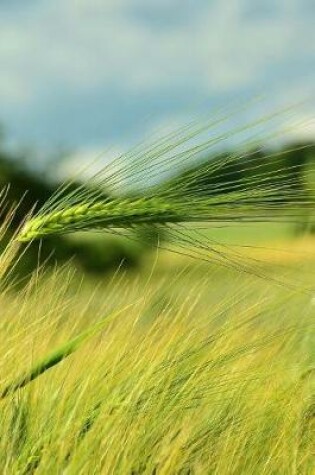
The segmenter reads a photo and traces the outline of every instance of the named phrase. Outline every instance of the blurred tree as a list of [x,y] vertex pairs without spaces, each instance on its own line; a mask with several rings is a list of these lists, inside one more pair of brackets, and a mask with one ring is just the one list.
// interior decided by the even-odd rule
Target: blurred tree
[[[31,243],[16,266],[15,273],[21,276],[26,275],[43,262],[53,265],[67,261],[73,258],[84,271],[91,272],[105,272],[120,265],[135,266],[140,258],[140,252],[132,244],[129,248],[127,244],[112,238],[95,241],[90,241],[83,238],[79,240],[73,240],[66,236],[54,236],[39,242]],[[38,210],[57,189],[57,184],[51,184],[41,174],[37,174],[25,167],[25,161],[11,155],[0,146],[0,189],[6,189],[5,209],[1,209],[0,219],[3,220],[7,210],[11,207],[16,208],[5,239],[0,245],[2,249],[30,212]],[[67,191],[78,188],[79,183],[73,183]]]

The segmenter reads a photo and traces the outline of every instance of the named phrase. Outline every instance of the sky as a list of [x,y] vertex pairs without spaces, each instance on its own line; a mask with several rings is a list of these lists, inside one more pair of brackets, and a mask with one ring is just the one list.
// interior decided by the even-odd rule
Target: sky
[[0,122],[10,143],[20,146],[31,146],[43,151],[43,156],[53,150],[68,149],[88,155],[106,148],[121,151],[161,128],[184,123],[193,115],[228,107],[236,101],[244,101],[262,94],[271,108],[303,101],[302,114],[312,119],[315,115],[315,1],[309,0],[38,0],[0,0]]

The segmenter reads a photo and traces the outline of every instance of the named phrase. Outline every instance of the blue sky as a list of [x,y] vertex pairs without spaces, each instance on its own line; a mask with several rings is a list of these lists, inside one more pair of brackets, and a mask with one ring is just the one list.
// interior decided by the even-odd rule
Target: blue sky
[[2,0],[0,4],[0,121],[5,127],[8,139],[14,144],[35,146],[46,151],[59,147],[80,150],[85,153],[112,147],[120,151],[160,127],[185,122],[192,114],[227,106],[235,100],[245,100],[258,94],[264,94],[272,108],[310,98],[303,111],[307,117],[315,116],[315,2],[311,0],[81,0]]

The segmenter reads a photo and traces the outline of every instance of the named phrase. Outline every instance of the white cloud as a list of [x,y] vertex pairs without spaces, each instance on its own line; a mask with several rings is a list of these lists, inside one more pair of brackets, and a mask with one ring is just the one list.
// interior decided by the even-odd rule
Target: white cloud
[[[192,81],[210,90],[224,90],[246,85],[262,73],[267,63],[274,63],[290,52],[288,45],[295,47],[303,42],[303,27],[287,7],[282,14],[267,21],[246,22],[242,15],[244,2],[232,0],[227,4],[223,2],[209,3],[208,9],[200,8],[200,13],[187,23],[168,29],[151,29],[150,25],[129,16],[128,11],[133,6],[144,5],[143,1],[63,0],[57,0],[51,3],[41,2],[18,17],[1,23],[1,33],[0,62],[10,78],[13,86],[10,97],[15,90],[19,99],[24,92],[28,98],[30,91],[36,97],[36,89],[47,81],[56,85],[81,89],[105,86],[116,80],[126,89],[159,88],[170,83]],[[1,95],[5,99],[8,87],[4,87]]]
[[[311,59],[310,46],[315,43],[315,34],[310,18],[302,15],[299,0],[279,0],[274,7],[277,14],[258,15],[254,20],[246,17],[246,11],[260,1],[240,0],[202,2],[194,10],[194,15],[186,15],[181,22],[174,21],[170,27],[164,27],[139,17],[133,11],[147,11],[150,7],[153,14],[170,13],[172,3],[167,0],[153,0],[149,8],[147,0],[56,0],[52,2],[26,2],[0,18],[0,100],[3,111],[29,110],[33,115],[37,108],[42,109],[59,93],[66,97],[75,91],[80,101],[80,95],[115,87],[125,94],[136,95],[147,93],[159,95],[165,90],[169,92],[182,90],[183,100],[190,101],[188,96],[190,89],[198,91],[204,96],[249,89],[258,85],[268,92],[273,86],[270,82],[270,72],[275,75],[291,65],[290,74],[295,72],[291,62],[304,57],[306,62]],[[297,95],[303,87],[303,76],[292,86],[284,82],[283,88],[294,90]],[[190,8],[184,2],[173,2],[179,9]]]
[[[70,154],[66,159],[61,162],[56,172],[59,179],[71,178],[72,179],[80,179],[80,180],[94,177],[96,173],[105,167],[108,163],[112,163],[125,152],[117,147],[112,147],[111,149],[95,148],[86,148]],[[114,165],[111,165],[111,170],[114,170]]]

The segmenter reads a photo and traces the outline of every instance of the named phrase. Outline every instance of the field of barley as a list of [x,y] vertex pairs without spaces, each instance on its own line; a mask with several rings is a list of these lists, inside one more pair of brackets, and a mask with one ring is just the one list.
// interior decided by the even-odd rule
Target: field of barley
[[[17,258],[17,242],[10,242],[1,259],[2,285],[0,298],[1,312],[1,383],[0,472],[6,474],[91,474],[95,473],[140,474],[314,474],[315,402],[314,398],[315,338],[314,328],[315,298],[307,289],[314,281],[315,243],[312,237],[291,238],[284,241],[278,238],[261,245],[263,266],[269,279],[165,251],[152,252],[140,269],[130,272],[118,271],[103,279],[81,276],[72,263],[52,270],[38,269],[24,286],[16,291],[8,270]],[[295,284],[291,288],[281,282],[282,277]],[[270,276],[280,277],[275,283]]]

